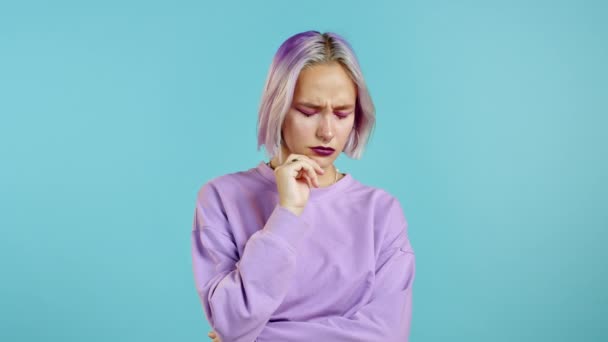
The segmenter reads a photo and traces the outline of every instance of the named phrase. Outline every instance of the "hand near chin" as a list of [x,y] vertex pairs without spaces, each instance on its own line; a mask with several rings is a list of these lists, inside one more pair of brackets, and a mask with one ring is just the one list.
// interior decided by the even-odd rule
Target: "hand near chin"
[[318,163],[306,155],[296,154],[290,154],[283,164],[276,167],[274,171],[279,195],[279,204],[299,216],[303,211],[309,198],[310,192],[310,188],[319,186],[318,174],[322,174],[325,172]]

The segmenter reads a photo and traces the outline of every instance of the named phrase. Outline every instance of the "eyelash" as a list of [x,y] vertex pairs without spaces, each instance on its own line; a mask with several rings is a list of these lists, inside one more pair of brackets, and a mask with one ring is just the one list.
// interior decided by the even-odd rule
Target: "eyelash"
[[[307,117],[310,117],[316,114],[317,113],[309,114],[304,112],[300,110],[298,110],[300,113]],[[344,115],[335,115],[341,120],[342,120],[348,117],[348,114]]]

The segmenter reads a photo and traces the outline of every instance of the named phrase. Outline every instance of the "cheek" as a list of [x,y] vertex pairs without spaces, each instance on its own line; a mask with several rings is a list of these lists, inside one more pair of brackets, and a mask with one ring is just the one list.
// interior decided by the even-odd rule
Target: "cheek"
[[345,125],[341,126],[341,134],[344,136],[348,136],[354,128],[354,121],[353,119],[349,119],[349,122],[344,122],[344,124]]
[[306,132],[310,129],[307,127],[310,123],[297,117],[296,115],[286,117],[283,127],[283,134],[285,135],[285,139],[291,141],[300,141],[302,137],[306,137]]
[[290,118],[290,127],[291,131],[296,132],[299,134],[305,134],[312,129],[314,130],[316,126],[316,121],[306,117],[302,115],[298,115],[296,114]]

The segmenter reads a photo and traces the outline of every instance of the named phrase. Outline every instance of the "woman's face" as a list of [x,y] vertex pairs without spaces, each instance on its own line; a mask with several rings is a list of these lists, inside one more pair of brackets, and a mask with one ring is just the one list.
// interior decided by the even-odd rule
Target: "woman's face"
[[[306,155],[315,160],[324,169],[330,167],[342,151],[347,141],[354,124],[356,96],[356,87],[344,68],[336,62],[325,64],[318,64],[304,69],[300,72],[295,89],[291,107],[285,118],[282,129],[284,142],[283,153],[284,158],[293,153]],[[335,150],[330,156],[319,156],[312,148],[317,146],[330,147]]]

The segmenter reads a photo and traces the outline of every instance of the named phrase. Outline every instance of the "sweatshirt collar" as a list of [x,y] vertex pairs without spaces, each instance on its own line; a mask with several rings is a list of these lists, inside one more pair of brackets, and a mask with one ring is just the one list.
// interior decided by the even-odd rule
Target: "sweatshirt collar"
[[[329,186],[321,188],[312,188],[310,193],[309,200],[315,200],[322,197],[331,196],[341,193],[347,188],[354,182],[354,178],[347,172],[344,177],[340,179],[335,183]],[[266,181],[274,185],[274,189],[276,190],[276,181],[275,177],[274,170],[263,161],[260,161],[256,169]]]

